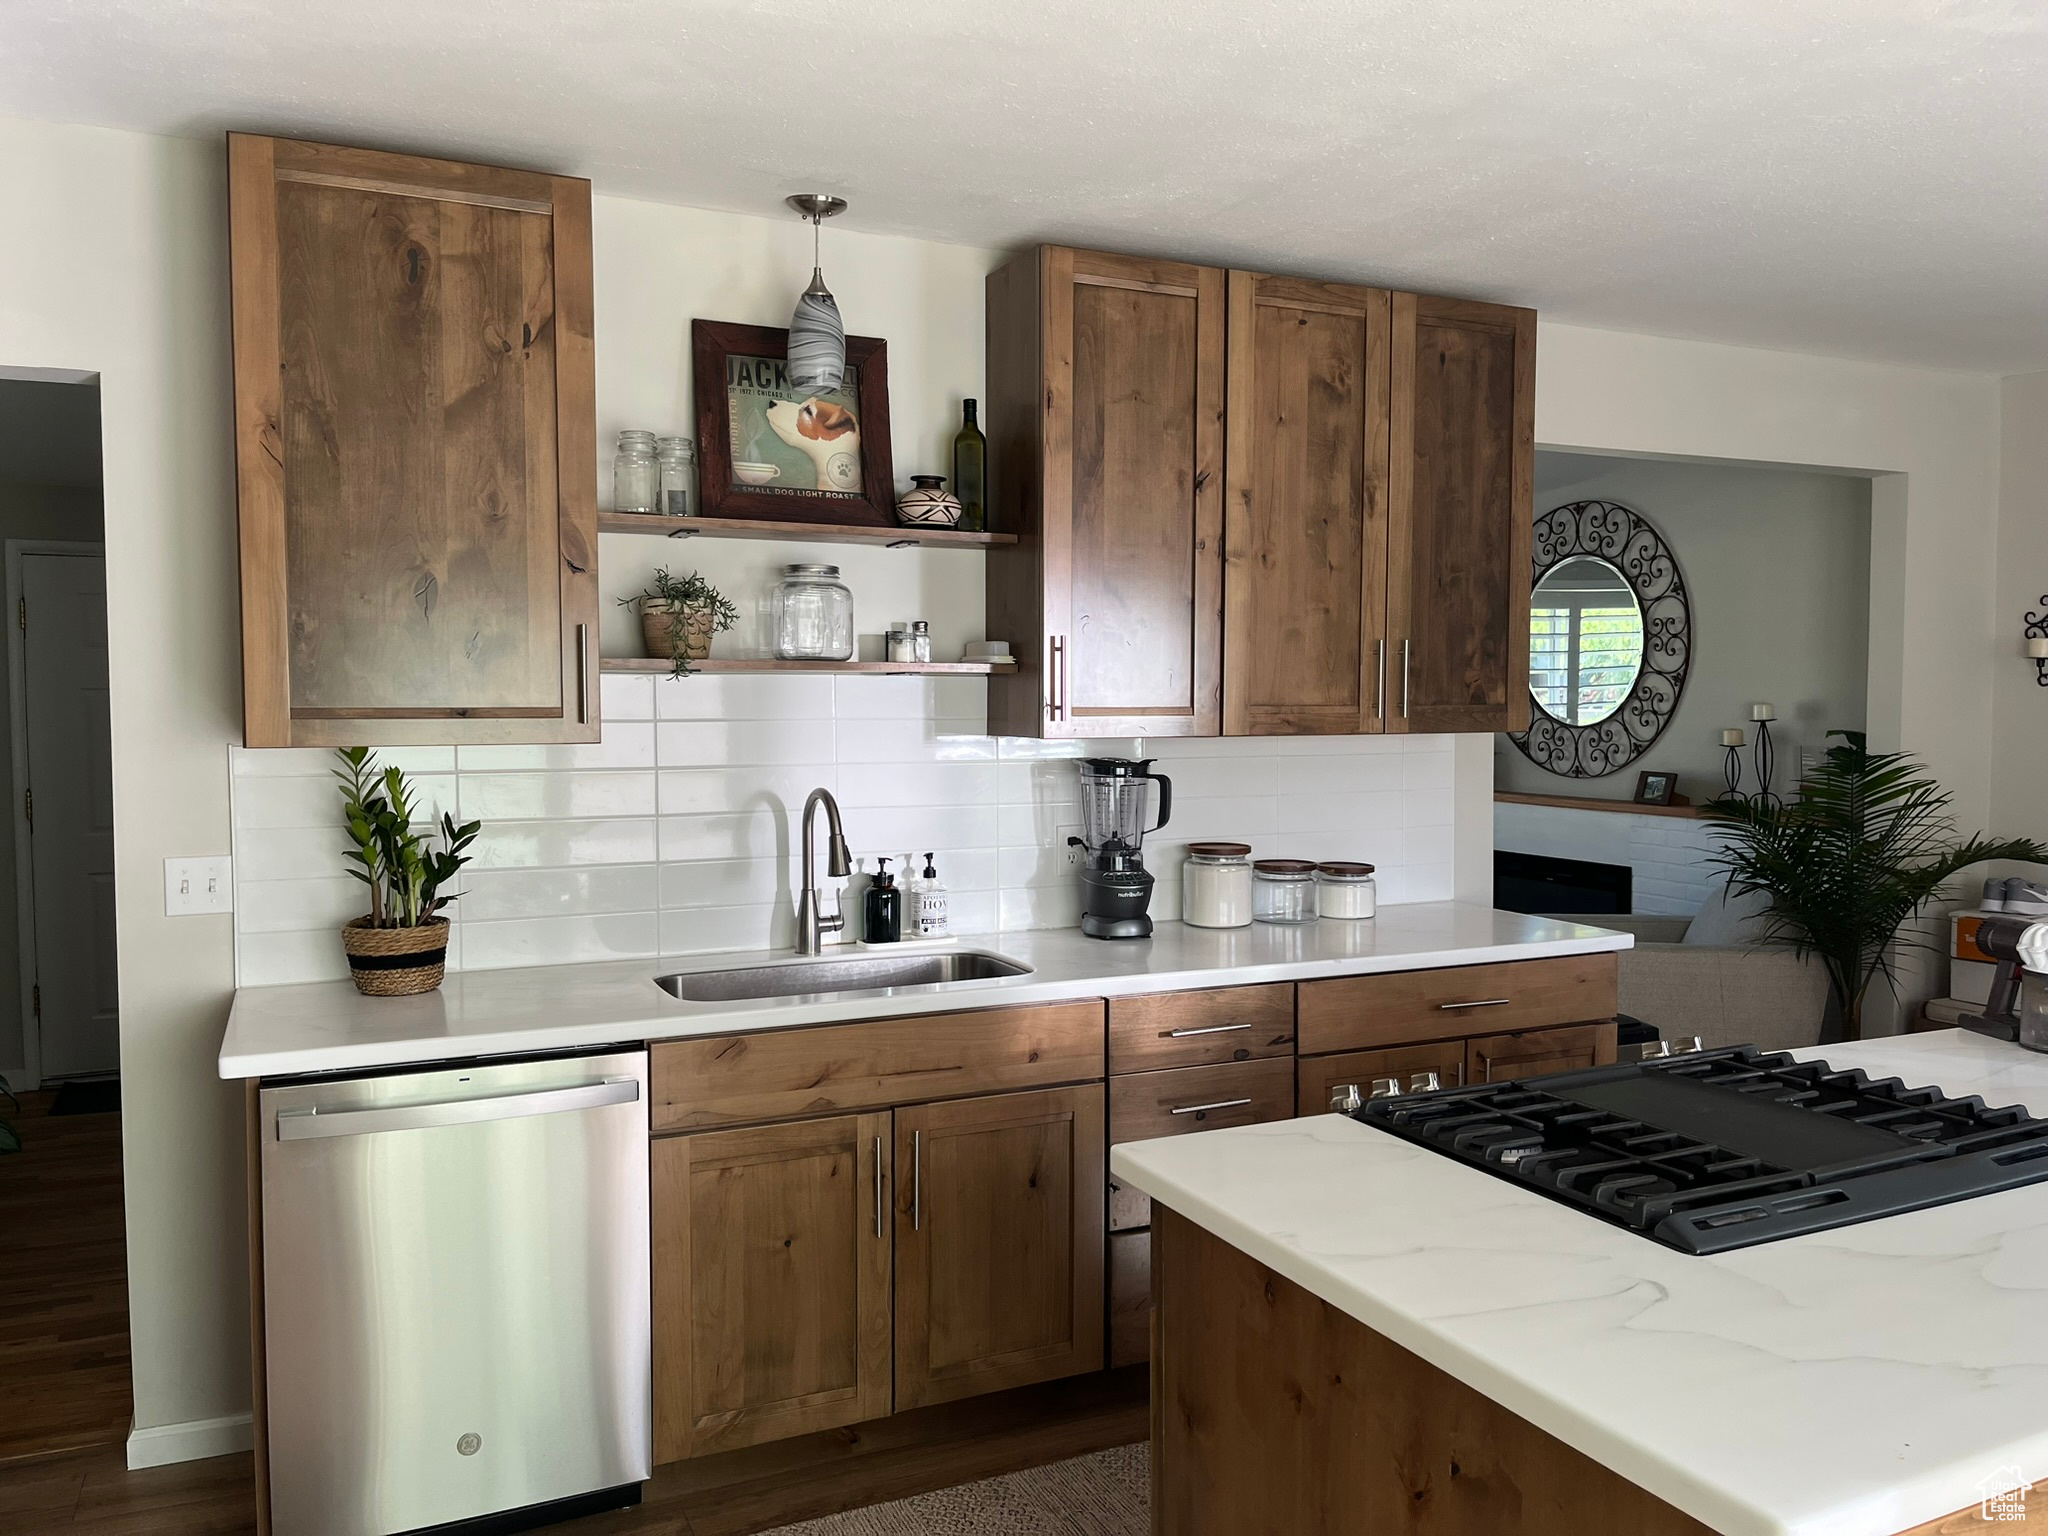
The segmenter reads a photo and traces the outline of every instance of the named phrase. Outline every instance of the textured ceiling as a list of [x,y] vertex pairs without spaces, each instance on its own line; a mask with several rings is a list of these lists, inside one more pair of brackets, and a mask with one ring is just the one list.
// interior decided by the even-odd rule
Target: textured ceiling
[[237,126],[529,164],[591,175],[602,191],[768,214],[794,189],[836,190],[853,200],[848,226],[1000,247],[1051,238],[1522,301],[1577,323],[1999,372],[2048,370],[2048,6],[2023,0],[1302,0],[1256,6],[1205,0],[767,3],[763,0],[9,0],[0,6],[0,113],[195,135]]

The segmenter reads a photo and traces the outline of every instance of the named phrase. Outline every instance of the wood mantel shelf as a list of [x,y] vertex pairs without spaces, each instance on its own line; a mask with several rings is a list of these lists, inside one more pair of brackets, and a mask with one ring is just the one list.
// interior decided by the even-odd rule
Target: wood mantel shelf
[[1531,794],[1496,789],[1494,796],[1496,802],[1601,812],[1697,819],[1703,815],[1702,807],[1690,805],[1659,806],[1618,799]]
[[[803,673],[901,675],[951,675],[984,676],[1015,671],[1016,661],[902,662],[713,658],[690,662],[691,673]],[[674,668],[670,658],[603,657],[600,671],[609,674],[668,675]]]
[[599,532],[689,538],[707,538],[849,543],[866,545],[977,548],[1016,544],[1017,535],[928,527],[834,525],[707,517],[673,517],[650,514],[599,512]]

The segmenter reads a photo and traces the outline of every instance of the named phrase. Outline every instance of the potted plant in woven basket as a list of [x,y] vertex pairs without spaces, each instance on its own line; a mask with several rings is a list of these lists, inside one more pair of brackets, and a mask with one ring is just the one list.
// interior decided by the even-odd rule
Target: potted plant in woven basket
[[432,847],[435,829],[415,833],[413,789],[396,766],[379,769],[369,748],[351,747],[336,752],[344,766],[334,772],[340,785],[349,845],[344,854],[354,866],[349,873],[370,888],[370,912],[344,925],[342,936],[355,986],[367,996],[402,996],[434,990],[444,980],[449,921],[439,912],[457,897],[441,890],[469,860],[463,853],[480,831],[480,821],[458,825],[444,812],[438,832],[441,847]]
[[737,607],[697,571],[681,579],[673,578],[665,567],[655,570],[652,587],[620,601],[622,605],[639,606],[646,655],[671,660],[675,677],[691,675],[690,662],[708,659],[714,632],[731,631],[738,619]]

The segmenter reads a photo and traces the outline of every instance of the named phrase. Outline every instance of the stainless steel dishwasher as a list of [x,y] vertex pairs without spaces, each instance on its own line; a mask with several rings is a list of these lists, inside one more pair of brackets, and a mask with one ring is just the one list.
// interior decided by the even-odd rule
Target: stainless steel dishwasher
[[490,1517],[494,1529],[553,1520],[634,1502],[651,1466],[647,1054],[638,1050],[264,1086],[260,1093],[264,1321],[270,1501],[274,1536],[380,1536]]

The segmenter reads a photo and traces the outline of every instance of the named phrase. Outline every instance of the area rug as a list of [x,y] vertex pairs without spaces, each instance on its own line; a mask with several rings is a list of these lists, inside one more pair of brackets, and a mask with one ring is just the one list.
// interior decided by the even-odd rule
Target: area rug
[[1150,1529],[1148,1445],[1140,1443],[883,1504],[778,1528],[766,1536],[1144,1536]]

